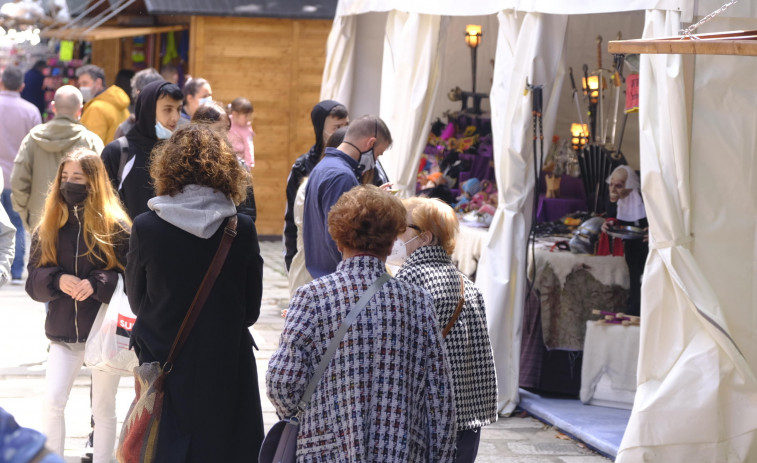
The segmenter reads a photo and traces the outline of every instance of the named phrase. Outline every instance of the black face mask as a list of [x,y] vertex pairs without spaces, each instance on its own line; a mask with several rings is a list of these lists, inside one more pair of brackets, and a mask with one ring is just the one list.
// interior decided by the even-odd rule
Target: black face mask
[[86,184],[80,184],[68,182],[61,182],[60,187],[60,191],[66,203],[71,206],[83,203],[88,195],[88,188]]

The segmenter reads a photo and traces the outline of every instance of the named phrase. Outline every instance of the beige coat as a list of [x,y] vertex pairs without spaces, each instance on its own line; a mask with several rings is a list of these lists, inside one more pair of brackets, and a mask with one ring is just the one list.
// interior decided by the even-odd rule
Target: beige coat
[[12,206],[20,215],[26,229],[31,232],[41,218],[49,187],[55,178],[59,164],[64,155],[76,148],[88,148],[100,154],[104,146],[99,136],[88,130],[80,123],[71,117],[61,115],[46,123],[35,126],[23,140],[16,157],[11,175]]

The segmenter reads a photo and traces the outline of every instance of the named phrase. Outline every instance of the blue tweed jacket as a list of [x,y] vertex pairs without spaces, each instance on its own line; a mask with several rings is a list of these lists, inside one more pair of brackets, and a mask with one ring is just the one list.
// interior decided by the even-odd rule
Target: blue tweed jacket
[[[452,462],[455,454],[456,424],[452,383],[432,299],[425,290],[393,278],[376,293],[345,336],[301,418],[297,457],[297,462]],[[363,293],[385,271],[383,262],[375,257],[359,256],[341,261],[336,271],[299,288],[290,304],[279,347],[270,360],[266,377],[268,394],[279,416],[292,416],[312,374],[342,320]]]
[[419,286],[429,291],[433,297],[440,328],[444,328],[452,317],[460,298],[460,276],[464,279],[465,302],[460,316],[444,341],[452,373],[455,394],[458,431],[477,428],[497,421],[497,385],[492,350],[488,333],[483,296],[477,287],[455,267],[446,251],[440,246],[432,245],[420,247],[411,254],[397,273],[396,278]]

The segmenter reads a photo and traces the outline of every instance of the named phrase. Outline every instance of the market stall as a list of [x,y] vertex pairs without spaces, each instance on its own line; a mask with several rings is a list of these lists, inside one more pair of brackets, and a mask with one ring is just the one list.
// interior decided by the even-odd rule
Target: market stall
[[[755,273],[755,231],[754,204],[754,92],[750,85],[754,61],[726,65],[717,58],[697,60],[697,98],[684,91],[685,68],[680,57],[642,58],[641,80],[640,149],[643,196],[650,212],[650,253],[644,285],[637,401],[617,461],[724,461],[729,454],[736,461],[748,461],[757,426],[744,407],[757,403],[753,373],[757,359],[754,337]],[[321,97],[337,97],[352,106],[351,95],[368,94],[375,104],[364,112],[378,112],[398,134],[394,149],[382,160],[401,187],[410,193],[434,103],[445,91],[438,83],[447,27],[449,18],[461,15],[497,15],[498,25],[491,103],[495,170],[499,194],[498,205],[478,267],[477,282],[484,292],[499,381],[501,412],[512,412],[518,401],[518,368],[520,333],[525,295],[525,243],[531,223],[533,196],[532,104],[524,90],[526,82],[543,84],[543,135],[548,141],[555,129],[560,98],[571,99],[562,89],[567,68],[565,42],[575,32],[568,24],[573,15],[644,10],[645,36],[671,36],[695,14],[691,3],[672,0],[591,3],[538,1],[523,5],[505,1],[457,2],[383,2],[379,9],[371,2],[341,0],[332,30]],[[359,29],[362,15],[376,15],[378,9],[385,15],[385,25]],[[742,18],[755,18],[754,4],[738,4],[732,14]],[[695,114],[689,130],[686,108],[693,104],[707,109]],[[373,54],[361,39],[361,32],[379,33],[368,41],[376,46]],[[699,2],[698,16],[718,8],[714,2]],[[711,186],[712,176],[727,188],[715,193]],[[712,154],[725,151],[732,162],[724,163]],[[742,23],[741,29],[755,29],[752,19]],[[675,409],[677,427],[667,426]],[[375,66],[355,65],[381,62],[380,75]],[[739,166],[738,182],[733,182],[734,166]],[[356,79],[357,73],[372,74],[372,78]],[[652,360],[663,351],[664,362]],[[709,264],[702,272],[698,259]],[[729,105],[722,105],[724,88]],[[699,71],[706,61],[709,72]],[[709,323],[712,318],[731,322]]]

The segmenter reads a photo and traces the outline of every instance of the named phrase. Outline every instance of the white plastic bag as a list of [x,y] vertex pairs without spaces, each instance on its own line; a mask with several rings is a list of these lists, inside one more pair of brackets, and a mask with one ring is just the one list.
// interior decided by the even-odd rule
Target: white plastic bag
[[84,362],[87,367],[125,376],[132,376],[134,367],[139,365],[135,352],[128,348],[131,331],[136,317],[131,310],[125,293],[122,275],[119,273],[117,284],[110,303],[102,305],[95,319],[89,336],[86,342]]

